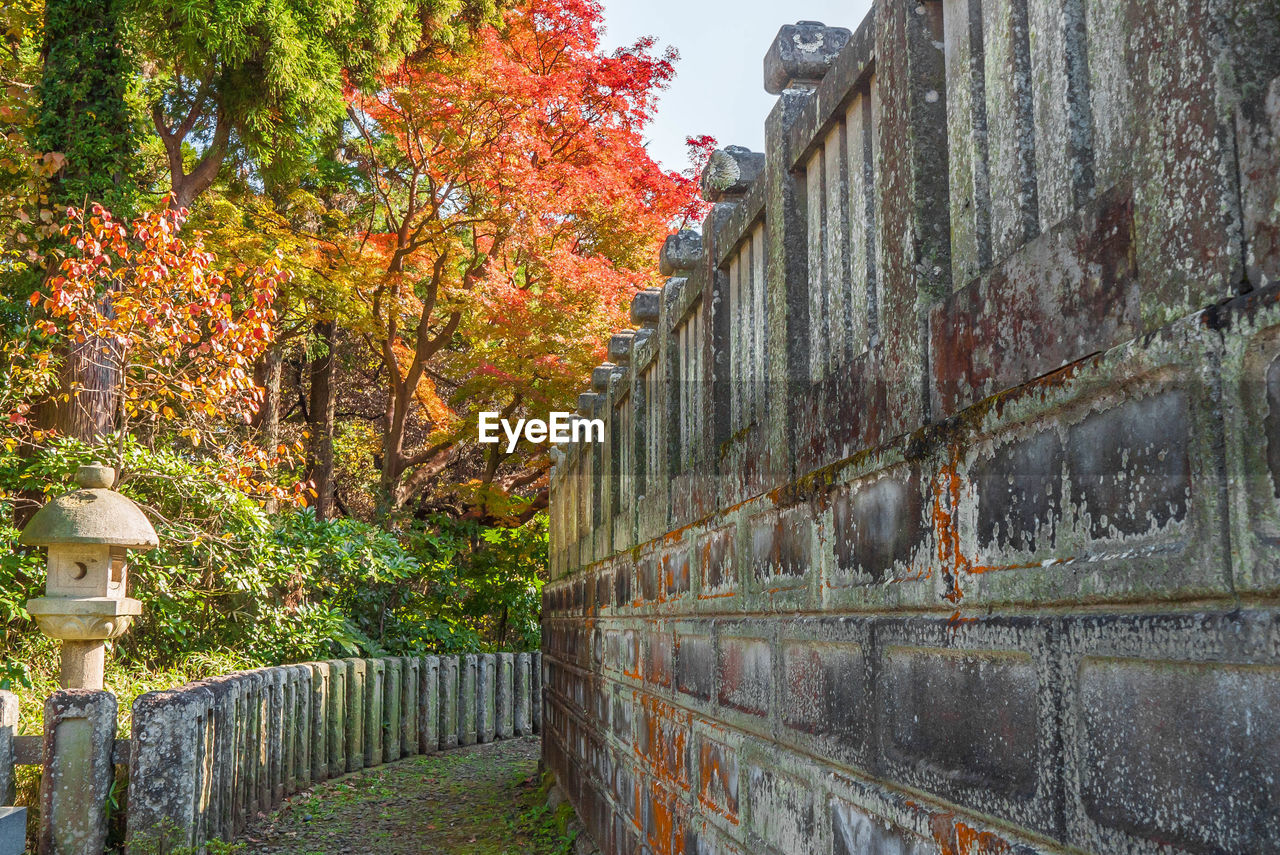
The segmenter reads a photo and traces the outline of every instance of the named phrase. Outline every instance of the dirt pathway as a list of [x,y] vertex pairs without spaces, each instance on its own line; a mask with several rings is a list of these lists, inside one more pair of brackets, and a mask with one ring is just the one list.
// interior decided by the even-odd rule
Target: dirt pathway
[[294,796],[281,809],[252,825],[244,837],[246,853],[261,855],[413,855],[559,855],[570,851],[571,842],[546,807],[537,772],[539,740],[531,736],[408,759],[354,774]]

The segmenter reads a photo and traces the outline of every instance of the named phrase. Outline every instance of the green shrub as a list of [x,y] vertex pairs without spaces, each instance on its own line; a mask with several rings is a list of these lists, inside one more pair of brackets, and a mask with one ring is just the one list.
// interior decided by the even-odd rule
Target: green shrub
[[215,464],[170,448],[152,449],[129,439],[120,448],[96,449],[64,439],[21,454],[0,448],[0,620],[6,654],[0,662],[0,686],[32,684],[42,642],[23,605],[44,589],[43,552],[18,546],[14,511],[20,502],[46,499],[68,489],[76,467],[95,458],[120,459],[124,476],[117,488],[139,504],[155,524],[162,547],[131,556],[129,594],[143,602],[143,616],[111,649],[112,664],[161,672],[196,660],[264,665],[342,655],[387,655],[538,647],[538,600],[548,547],[545,516],[517,529],[491,529],[441,518],[412,522],[396,532],[353,519],[320,521],[308,510],[268,513],[252,498],[222,482]]

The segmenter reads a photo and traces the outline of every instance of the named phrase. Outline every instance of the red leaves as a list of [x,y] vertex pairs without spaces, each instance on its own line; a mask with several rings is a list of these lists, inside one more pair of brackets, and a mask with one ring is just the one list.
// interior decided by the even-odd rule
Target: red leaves
[[222,417],[241,422],[253,410],[257,390],[247,369],[271,341],[275,290],[288,276],[278,268],[229,272],[217,266],[214,254],[205,251],[200,234],[184,241],[180,234],[186,211],[172,211],[166,204],[125,226],[96,204],[90,214],[71,208],[63,229],[79,253],[62,261],[59,274],[48,281],[48,295],[33,294],[32,305],[42,305],[50,317],[61,322],[62,330],[51,320],[39,324],[50,335],[60,331],[74,342],[102,342],[103,358],[115,363],[123,377],[124,410],[129,417],[201,420]]
[[394,319],[399,328],[413,328],[422,303],[403,297],[393,279],[403,272],[416,280],[426,277],[439,257],[448,256],[436,306],[455,301],[466,308],[476,336],[513,342],[521,352],[550,348],[588,353],[608,328],[625,322],[625,304],[638,287],[652,283],[659,241],[698,207],[696,179],[664,170],[647,155],[641,133],[655,110],[658,94],[673,76],[675,52],[656,53],[652,38],[608,54],[600,52],[601,9],[593,0],[533,0],[507,12],[504,29],[481,30],[472,51],[433,55],[394,69],[376,94],[353,94],[353,111],[367,140],[394,141],[396,152],[371,147],[361,161],[374,186],[386,189],[384,220],[398,228],[367,237],[366,249],[386,255],[388,275],[382,294],[403,316]]

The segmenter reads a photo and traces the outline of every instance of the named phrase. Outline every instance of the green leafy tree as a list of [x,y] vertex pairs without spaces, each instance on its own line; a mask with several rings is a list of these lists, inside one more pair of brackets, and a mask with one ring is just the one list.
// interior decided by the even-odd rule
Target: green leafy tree
[[186,207],[213,184],[224,161],[235,151],[271,181],[307,162],[330,141],[347,108],[346,93],[373,80],[382,69],[427,44],[455,42],[475,24],[489,20],[496,12],[494,0],[218,0],[196,3],[186,0],[129,0],[127,7],[139,50],[146,58],[145,94],[154,128],[165,150],[175,206]]

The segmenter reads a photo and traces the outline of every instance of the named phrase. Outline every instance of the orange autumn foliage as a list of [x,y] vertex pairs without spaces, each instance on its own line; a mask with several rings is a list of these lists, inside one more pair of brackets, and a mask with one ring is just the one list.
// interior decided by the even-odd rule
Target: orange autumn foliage
[[[224,458],[224,480],[248,493],[300,501],[301,484],[287,491],[266,482],[277,465],[301,452],[296,448],[259,449],[231,430],[248,422],[263,398],[253,374],[254,365],[274,339],[275,291],[290,275],[274,263],[254,268],[220,266],[199,235],[181,236],[186,210],[172,210],[166,203],[126,224],[97,204],[89,212],[69,208],[61,230],[71,253],[30,301],[46,315],[38,325],[44,333],[84,353],[115,381],[116,427],[122,432],[162,424]],[[70,399],[79,393],[74,386],[63,393]]]
[[[380,352],[389,391],[384,433],[382,485],[397,506],[442,480],[448,467],[479,452],[473,444],[476,410],[515,408],[517,415],[537,415],[568,406],[602,353],[608,333],[626,323],[626,310],[635,291],[656,283],[656,250],[668,232],[701,210],[693,178],[663,169],[646,152],[641,132],[654,115],[658,95],[672,77],[675,52],[655,54],[652,39],[609,54],[601,50],[601,8],[590,0],[534,0],[506,13],[503,26],[483,29],[470,51],[417,57],[386,76],[375,94],[352,92],[350,115],[365,145],[357,159],[379,201],[375,227],[361,237],[365,251],[381,258],[380,278],[358,292],[369,308],[373,329],[368,337]],[[451,377],[466,405],[455,422],[421,393],[424,376]],[[493,459],[501,453],[486,447],[485,475],[491,482],[503,466],[526,466],[531,458]],[[430,448],[413,447],[415,437],[431,437]],[[452,431],[452,440],[440,440],[440,430]]]

